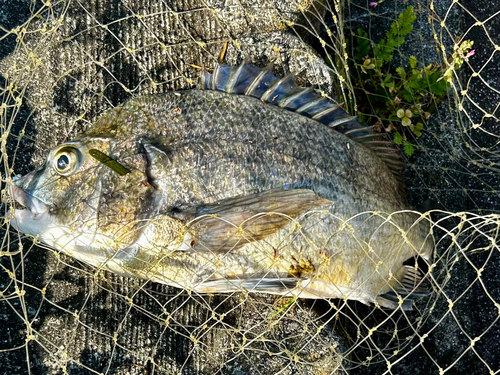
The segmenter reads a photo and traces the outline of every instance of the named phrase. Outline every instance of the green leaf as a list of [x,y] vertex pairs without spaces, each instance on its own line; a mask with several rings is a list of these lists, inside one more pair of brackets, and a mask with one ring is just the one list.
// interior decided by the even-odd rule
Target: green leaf
[[407,36],[413,29],[413,23],[416,19],[414,12],[414,6],[409,6],[398,18],[397,22],[394,22],[391,26],[390,32],[392,32],[396,35]]
[[358,31],[357,41],[356,52],[355,57],[356,61],[361,62],[364,57],[370,54],[371,50],[371,45],[369,37],[368,39],[368,35],[363,29],[359,28]]
[[438,97],[442,96],[447,93],[446,92],[449,87],[449,86],[448,82],[444,79],[438,80],[443,77],[441,72],[435,72],[429,75],[428,74],[429,89],[432,93]]
[[414,8],[410,6],[399,16],[397,21],[393,22],[388,32],[386,33],[387,39],[379,42],[375,47],[374,52],[374,56],[388,62],[392,60],[394,50],[403,44],[406,36],[413,30],[413,22],[417,19],[413,12],[414,12]]
[[417,60],[415,56],[411,55],[409,58],[409,64],[412,69],[415,69],[417,65]]
[[395,69],[397,70],[396,71],[402,80],[405,80],[406,78],[406,73],[404,69],[405,68],[399,67]]
[[374,56],[377,58],[388,62],[392,60],[392,53],[394,49],[393,47],[389,46],[387,46],[387,44],[386,40],[381,40],[376,46],[374,50]]
[[400,133],[396,131],[394,134],[394,142],[397,144],[402,144],[403,142],[403,138]]
[[406,141],[405,141],[403,145],[403,147],[404,151],[407,156],[411,156],[414,152],[414,148],[412,144],[410,142]]
[[412,124],[410,119],[407,117],[403,117],[402,121],[402,125],[405,126],[410,126]]
[[273,319],[279,315],[291,306],[293,303],[297,301],[297,297],[292,297],[289,301],[273,314],[270,318],[271,319]]

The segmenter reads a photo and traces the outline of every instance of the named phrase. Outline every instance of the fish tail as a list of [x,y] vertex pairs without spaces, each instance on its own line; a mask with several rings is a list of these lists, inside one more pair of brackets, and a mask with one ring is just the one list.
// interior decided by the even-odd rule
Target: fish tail
[[412,265],[407,264],[402,266],[398,271],[396,275],[397,284],[394,286],[392,291],[378,295],[375,300],[375,302],[384,307],[394,309],[401,305],[402,309],[406,311],[413,309],[413,301],[422,297],[428,296],[431,292],[430,284],[425,276],[428,274],[428,266],[426,261],[418,255],[416,258],[411,258],[414,264]]

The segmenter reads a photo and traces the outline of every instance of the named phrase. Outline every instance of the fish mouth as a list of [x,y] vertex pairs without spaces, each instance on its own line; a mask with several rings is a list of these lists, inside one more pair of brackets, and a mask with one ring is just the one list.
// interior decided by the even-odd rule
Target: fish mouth
[[[12,219],[9,225],[20,233],[40,238],[40,242],[44,243],[50,246],[56,243],[58,239],[66,233],[57,225],[55,216],[51,214],[51,207],[40,199],[29,192],[18,186],[18,184],[22,184],[26,182],[27,178],[31,178],[30,174],[20,178],[13,178],[13,184],[8,185],[8,193],[15,201],[16,208]],[[16,207],[22,206],[21,209]]]
[[27,192],[14,184],[8,187],[9,194],[15,201],[17,203],[23,207],[23,209],[15,209],[14,216],[15,220],[19,221],[32,220],[36,221],[39,220],[47,214],[49,210],[49,206],[42,201],[38,198]]

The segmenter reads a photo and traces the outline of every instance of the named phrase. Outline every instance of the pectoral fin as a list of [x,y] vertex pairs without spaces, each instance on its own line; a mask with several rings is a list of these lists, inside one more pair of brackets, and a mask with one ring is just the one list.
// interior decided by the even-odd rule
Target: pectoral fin
[[198,251],[226,252],[240,247],[249,242],[258,241],[278,231],[297,217],[311,209],[320,207],[332,202],[319,197],[311,190],[299,189],[295,190],[275,190],[239,197],[231,198],[212,204],[197,207],[191,210],[177,211],[170,215],[180,220],[188,226],[191,235],[188,246],[192,249]]

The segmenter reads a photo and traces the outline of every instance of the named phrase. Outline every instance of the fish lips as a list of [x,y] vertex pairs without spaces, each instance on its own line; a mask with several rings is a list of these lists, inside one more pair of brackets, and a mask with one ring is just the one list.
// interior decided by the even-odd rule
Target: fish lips
[[8,187],[8,193],[14,200],[26,209],[15,209],[14,213],[14,217],[10,224],[20,232],[36,235],[42,232],[42,227],[44,226],[40,221],[48,216],[49,212],[49,206],[39,199],[16,185],[16,181],[14,179],[14,183]]

